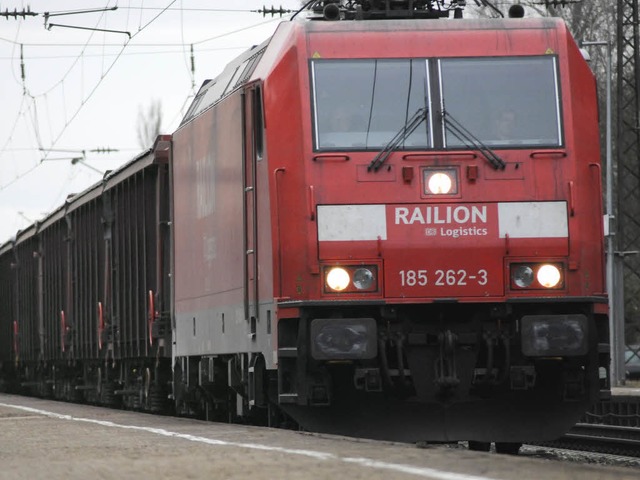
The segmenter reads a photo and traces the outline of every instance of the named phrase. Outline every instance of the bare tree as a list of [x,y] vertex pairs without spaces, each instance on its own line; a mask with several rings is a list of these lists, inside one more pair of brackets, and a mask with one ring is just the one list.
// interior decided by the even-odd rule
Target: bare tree
[[[567,23],[573,35],[578,41],[598,39],[601,40],[607,40],[610,36],[610,32],[615,32],[616,26],[615,7],[615,3],[608,0],[583,0],[573,3],[568,3],[564,6],[557,6],[549,5],[547,13],[549,15],[563,18]],[[538,5],[536,11],[541,12],[545,8]]]
[[[512,5],[520,4],[525,8],[526,16],[546,16],[559,17],[565,20],[573,35],[578,41],[598,38],[604,40],[608,38],[610,32],[615,32],[615,3],[608,0],[575,0],[557,1],[549,0],[548,4],[543,0],[492,0],[484,2],[476,0],[475,4],[486,4],[475,8],[471,7],[475,15],[482,17],[498,17],[497,9],[505,16]],[[489,4],[496,8],[489,8]]]
[[139,146],[144,149],[149,148],[154,142],[157,136],[160,134],[162,121],[162,107],[160,99],[153,99],[146,110],[141,106],[139,107],[137,129],[137,131]]
[[[583,0],[549,1],[548,3],[543,0],[488,0],[506,16],[510,7],[515,4],[521,4],[525,9],[525,17],[533,17],[537,16],[562,18],[566,23],[573,36],[579,44],[585,41],[610,41],[613,62],[615,63],[615,41],[616,21],[616,4],[610,0]],[[606,93],[606,81],[607,49],[595,46],[587,48],[590,56],[590,65],[597,79],[601,117],[601,130],[603,136],[605,131],[604,117]],[[497,9],[482,5],[475,7],[467,7],[473,11],[472,15],[482,17],[498,17]],[[476,4],[488,3],[483,1],[477,1]],[[615,64],[611,68],[615,72]],[[615,99],[615,91],[612,95]]]

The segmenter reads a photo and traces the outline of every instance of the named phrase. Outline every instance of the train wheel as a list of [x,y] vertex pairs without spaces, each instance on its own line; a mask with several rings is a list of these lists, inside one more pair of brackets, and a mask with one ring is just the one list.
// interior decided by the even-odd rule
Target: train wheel
[[102,396],[103,382],[103,378],[102,369],[103,368],[99,367],[96,369],[95,380],[95,390],[96,402],[98,402],[99,403]]
[[468,445],[469,450],[475,451],[488,452],[490,451],[491,444],[490,442],[470,441],[469,440]]
[[107,381],[102,384],[101,390],[100,403],[105,406],[112,407],[117,406],[117,399],[115,393],[115,383]]
[[496,442],[495,445],[497,453],[504,454],[517,455],[523,443],[503,442]]
[[65,385],[63,380],[59,378],[60,377],[55,374],[58,372],[54,371],[54,379],[53,377],[54,385],[54,399],[59,400],[63,400],[64,398],[65,390],[64,392]]
[[168,411],[168,394],[165,388],[158,384],[154,382],[151,386],[149,390],[149,395],[147,404],[150,411],[154,413],[162,413]]
[[175,412],[178,414],[186,414],[186,407],[185,402],[186,390],[185,385],[183,382],[182,368],[178,363],[174,366],[173,377],[173,395],[175,407]]
[[150,404],[149,400],[151,387],[152,382],[150,369],[147,367],[144,371],[143,378],[143,382],[141,398],[141,403],[145,410],[150,409],[149,404]]

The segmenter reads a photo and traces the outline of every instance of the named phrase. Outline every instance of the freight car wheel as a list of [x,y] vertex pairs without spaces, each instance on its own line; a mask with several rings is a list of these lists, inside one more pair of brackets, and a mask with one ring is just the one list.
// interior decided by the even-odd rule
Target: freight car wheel
[[186,412],[185,399],[186,391],[183,381],[182,368],[177,362],[174,367],[173,376],[173,394],[174,400],[175,410],[177,414],[185,414]]
[[143,384],[143,389],[141,399],[142,404],[148,407],[152,380],[151,379],[151,373],[148,367],[144,369]]
[[96,369],[95,382],[95,394],[98,401],[100,401],[102,395],[103,385],[103,378],[102,369],[103,368],[99,367]]
[[161,385],[157,384],[153,384],[150,388],[149,392],[148,403],[148,407],[151,412],[155,413],[159,413],[167,411],[168,409],[167,401],[168,395],[166,391]]
[[115,394],[115,384],[112,382],[105,382],[102,387],[101,390],[100,403],[105,406],[112,407],[116,407],[116,400],[117,398]]
[[64,390],[64,382],[57,374],[58,370],[56,369],[54,372],[53,380],[54,384],[54,399],[59,400],[63,400],[64,398],[65,391]]
[[54,393],[53,384],[48,373],[44,371],[39,379],[40,389],[40,395],[44,398],[52,398]]
[[501,442],[496,442],[495,444],[496,452],[502,454],[517,455],[523,443]]

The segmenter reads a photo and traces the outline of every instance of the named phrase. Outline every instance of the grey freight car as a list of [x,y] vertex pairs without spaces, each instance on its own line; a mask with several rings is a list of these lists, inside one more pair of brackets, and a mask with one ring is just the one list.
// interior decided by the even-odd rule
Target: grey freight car
[[169,378],[171,351],[171,335],[168,311],[169,180],[168,173],[169,137],[159,137],[154,146],[82,193],[68,198],[64,205],[39,222],[21,232],[10,242],[0,247],[0,321],[2,364],[5,375],[14,385],[29,393],[66,400],[82,400],[109,405],[117,404],[154,411],[163,409],[170,391]]

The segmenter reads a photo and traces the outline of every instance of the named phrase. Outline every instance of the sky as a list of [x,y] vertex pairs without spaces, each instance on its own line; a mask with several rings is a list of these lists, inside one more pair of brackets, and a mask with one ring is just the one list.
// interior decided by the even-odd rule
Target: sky
[[[163,109],[161,133],[173,133],[202,82],[217,76],[228,62],[252,46],[260,43],[271,35],[280,21],[286,21],[289,16],[267,16],[251,11],[271,7],[273,3],[262,0],[4,0],[0,4],[0,12],[29,11],[37,15],[16,18],[0,15],[0,245],[62,204],[69,194],[80,192],[101,179],[104,171],[117,168],[144,150],[138,139],[139,114],[158,101]],[[278,0],[274,6],[297,11],[300,0]],[[69,14],[73,12],[117,7],[117,10]],[[82,158],[72,165],[71,158]]]

